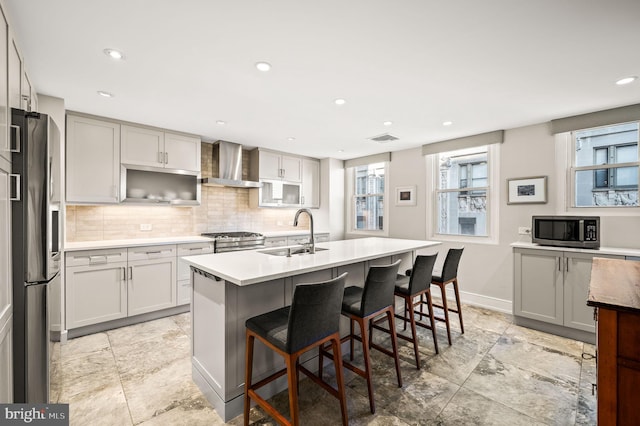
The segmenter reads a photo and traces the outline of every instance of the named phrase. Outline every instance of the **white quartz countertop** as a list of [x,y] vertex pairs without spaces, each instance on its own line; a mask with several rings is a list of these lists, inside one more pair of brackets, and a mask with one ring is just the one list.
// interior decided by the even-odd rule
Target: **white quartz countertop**
[[270,255],[261,252],[269,249],[265,249],[190,256],[180,258],[191,266],[225,280],[241,286],[248,285],[285,277],[354,263],[442,244],[436,241],[412,240],[373,237],[336,241],[316,244],[316,247],[327,248],[329,250],[319,251],[314,254],[295,255],[291,257]]
[[640,257],[640,249],[608,247],[601,247],[598,249],[594,249],[574,248],[550,246],[541,245],[529,242],[515,242],[510,245],[515,248],[534,249],[554,251],[575,252],[592,254],[596,256],[599,254]]
[[145,246],[171,244],[206,242],[210,242],[214,241],[210,238],[199,236],[183,236],[181,237],[167,237],[151,238],[108,240],[73,242],[65,243],[64,251],[74,251],[94,249],[100,249],[122,247],[128,247]]

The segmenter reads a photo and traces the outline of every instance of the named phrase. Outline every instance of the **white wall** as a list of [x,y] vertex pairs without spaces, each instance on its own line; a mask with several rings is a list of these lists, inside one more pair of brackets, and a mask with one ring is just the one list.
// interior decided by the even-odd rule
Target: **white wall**
[[[500,147],[499,187],[500,191],[498,244],[446,243],[425,253],[436,251],[440,253],[438,268],[448,248],[464,245],[465,249],[461,262],[459,274],[462,298],[468,302],[510,312],[513,298],[513,264],[511,243],[517,241],[530,241],[530,237],[518,235],[518,226],[531,227],[531,215],[563,214],[564,206],[557,192],[564,190],[565,175],[556,165],[556,141],[546,123],[505,131],[505,141]],[[390,237],[416,239],[430,239],[426,226],[426,209],[433,206],[427,201],[425,163],[419,148],[393,153],[389,173],[390,196],[395,197],[395,186],[418,185],[417,207],[396,207],[392,198],[390,205]],[[636,208],[624,216],[607,217],[601,214],[602,245],[640,248],[640,214]],[[506,179],[548,175],[548,202],[544,204],[507,205]]]

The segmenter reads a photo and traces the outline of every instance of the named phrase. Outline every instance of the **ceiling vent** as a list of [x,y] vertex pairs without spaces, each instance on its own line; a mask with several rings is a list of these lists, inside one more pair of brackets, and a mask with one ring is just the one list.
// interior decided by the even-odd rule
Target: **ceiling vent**
[[384,134],[380,135],[369,138],[371,140],[380,143],[386,143],[392,141],[398,140],[399,138],[387,133]]

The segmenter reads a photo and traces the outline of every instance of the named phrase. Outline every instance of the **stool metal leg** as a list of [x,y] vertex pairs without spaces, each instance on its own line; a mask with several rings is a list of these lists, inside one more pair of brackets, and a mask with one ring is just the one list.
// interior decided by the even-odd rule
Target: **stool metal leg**
[[457,307],[457,311],[459,318],[461,330],[461,334],[464,334],[464,329],[462,316],[461,307],[460,297],[459,293],[457,277],[452,282],[453,284],[455,296]]
[[368,327],[367,328],[368,319],[358,318],[356,319],[359,324],[361,332],[362,345],[365,368],[365,372],[368,392],[370,404],[370,410],[373,415],[375,412],[375,404],[373,392],[372,374],[371,370],[370,351],[370,347]]
[[393,356],[395,361],[396,370],[398,382],[398,387],[402,387],[402,382],[398,352],[397,337],[395,328],[394,313],[394,309],[392,305],[386,312],[386,314],[388,319],[389,327],[391,331],[391,336],[393,352]]
[[345,388],[341,353],[340,346],[340,338],[335,338],[331,340],[332,351],[334,355],[334,366],[336,373],[336,378],[338,390],[338,398],[340,402],[342,418],[342,425],[348,425],[348,419]]

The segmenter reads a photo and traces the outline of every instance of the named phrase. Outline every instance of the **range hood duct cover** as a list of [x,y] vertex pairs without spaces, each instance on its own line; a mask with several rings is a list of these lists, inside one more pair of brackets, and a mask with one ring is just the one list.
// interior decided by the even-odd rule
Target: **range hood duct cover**
[[223,141],[219,141],[213,144],[212,150],[214,163],[217,161],[217,171],[214,169],[212,177],[206,177],[201,180],[202,184],[206,186],[220,186],[246,188],[258,188],[262,186],[262,182],[248,181],[242,179],[242,145]]

